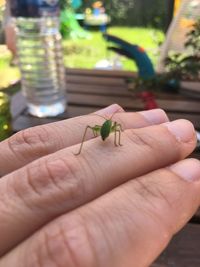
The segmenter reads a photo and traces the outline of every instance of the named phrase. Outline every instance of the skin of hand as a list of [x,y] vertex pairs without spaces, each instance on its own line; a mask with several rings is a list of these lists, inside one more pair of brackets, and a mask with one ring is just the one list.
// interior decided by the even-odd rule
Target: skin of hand
[[1,158],[0,163],[0,231],[0,267],[111,267],[147,267],[157,258],[167,245],[175,233],[181,229],[193,215],[200,205],[200,162],[195,159],[184,159],[194,150],[196,143],[196,137],[193,125],[185,120],[169,121],[164,111],[156,110],[133,113],[127,113],[115,104],[95,113],[108,117],[117,111],[113,119],[122,125],[124,130],[121,139],[123,146],[115,147],[113,143],[113,134],[103,143],[100,137],[92,138],[92,132],[88,134],[80,156],[74,156],[79,148],[84,130],[87,125],[103,124],[104,120],[94,114],[36,127],[25,130],[0,143]]

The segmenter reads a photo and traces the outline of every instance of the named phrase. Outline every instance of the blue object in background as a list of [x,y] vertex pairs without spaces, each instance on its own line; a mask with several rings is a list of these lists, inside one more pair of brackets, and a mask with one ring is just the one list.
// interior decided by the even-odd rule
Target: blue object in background
[[147,80],[152,79],[156,77],[156,75],[152,62],[143,48],[137,45],[134,45],[119,38],[115,36],[108,34],[104,34],[104,38],[108,41],[113,43],[117,45],[117,47],[110,47],[108,48],[112,50],[119,54],[123,55],[135,61],[139,71],[139,77],[145,80]]
[[93,13],[95,16],[99,16],[101,14],[100,9],[101,8],[95,8],[93,9]]
[[81,7],[82,3],[82,1],[80,0],[72,0],[71,4],[74,9],[79,9],[77,8]]
[[46,15],[53,15],[57,16],[59,12],[59,0],[10,0],[11,14],[15,17],[41,17],[45,14]]

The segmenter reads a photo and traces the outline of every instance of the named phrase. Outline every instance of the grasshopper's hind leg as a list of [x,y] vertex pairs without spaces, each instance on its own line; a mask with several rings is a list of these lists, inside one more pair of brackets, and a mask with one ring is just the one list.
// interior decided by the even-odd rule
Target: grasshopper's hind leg
[[122,146],[121,141],[121,130],[116,130],[117,133],[118,131],[118,145],[121,146]]
[[114,145],[117,146],[118,146],[117,141],[117,130],[115,130],[114,133]]
[[121,141],[121,132],[123,132],[123,128],[122,128],[121,124],[117,124],[117,130],[116,130],[118,133],[119,138],[118,139],[118,145],[121,146],[122,146]]
[[85,129],[85,130],[82,140],[79,151],[77,151],[79,152],[74,154],[77,155],[81,154],[82,149],[84,141],[85,141],[86,134],[89,128],[90,129],[93,131],[94,134],[94,130],[93,127],[89,126],[88,125]]
[[120,130],[122,133],[124,131],[121,124],[117,124],[118,130]]
[[98,135],[101,129],[101,126],[100,125],[96,125],[92,128],[94,136],[94,137],[98,137]]

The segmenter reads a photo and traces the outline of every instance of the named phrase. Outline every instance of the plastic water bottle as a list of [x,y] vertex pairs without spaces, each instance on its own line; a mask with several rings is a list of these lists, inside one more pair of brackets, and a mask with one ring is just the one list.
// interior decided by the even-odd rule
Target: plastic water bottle
[[22,91],[27,100],[27,104],[29,113],[38,117],[43,117],[56,116],[59,114],[64,112],[66,108],[66,94],[65,71],[63,61],[63,57],[61,40],[61,36],[59,32],[59,0],[11,0],[11,13],[14,18],[16,27],[17,43],[17,50],[20,72],[21,70],[21,75]]

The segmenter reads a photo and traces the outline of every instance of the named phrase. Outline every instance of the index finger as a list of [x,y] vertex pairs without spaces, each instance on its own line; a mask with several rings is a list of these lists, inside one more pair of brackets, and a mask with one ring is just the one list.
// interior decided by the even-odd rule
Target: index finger
[[[66,147],[80,143],[82,139],[85,128],[88,125],[94,126],[96,124],[102,124],[103,119],[94,114],[98,114],[110,117],[113,113],[117,112],[114,118],[117,121],[122,125],[124,129],[137,128],[148,126],[154,124],[159,124],[168,121],[167,115],[161,110],[154,110],[145,112],[131,113],[125,113],[121,107],[115,104],[107,108],[96,113],[61,121],[27,129],[18,133],[1,143],[0,144],[0,151],[3,151],[0,161],[0,176],[2,176],[24,166],[29,163],[43,156],[53,153]],[[92,133],[88,133],[85,140],[92,139]]]

